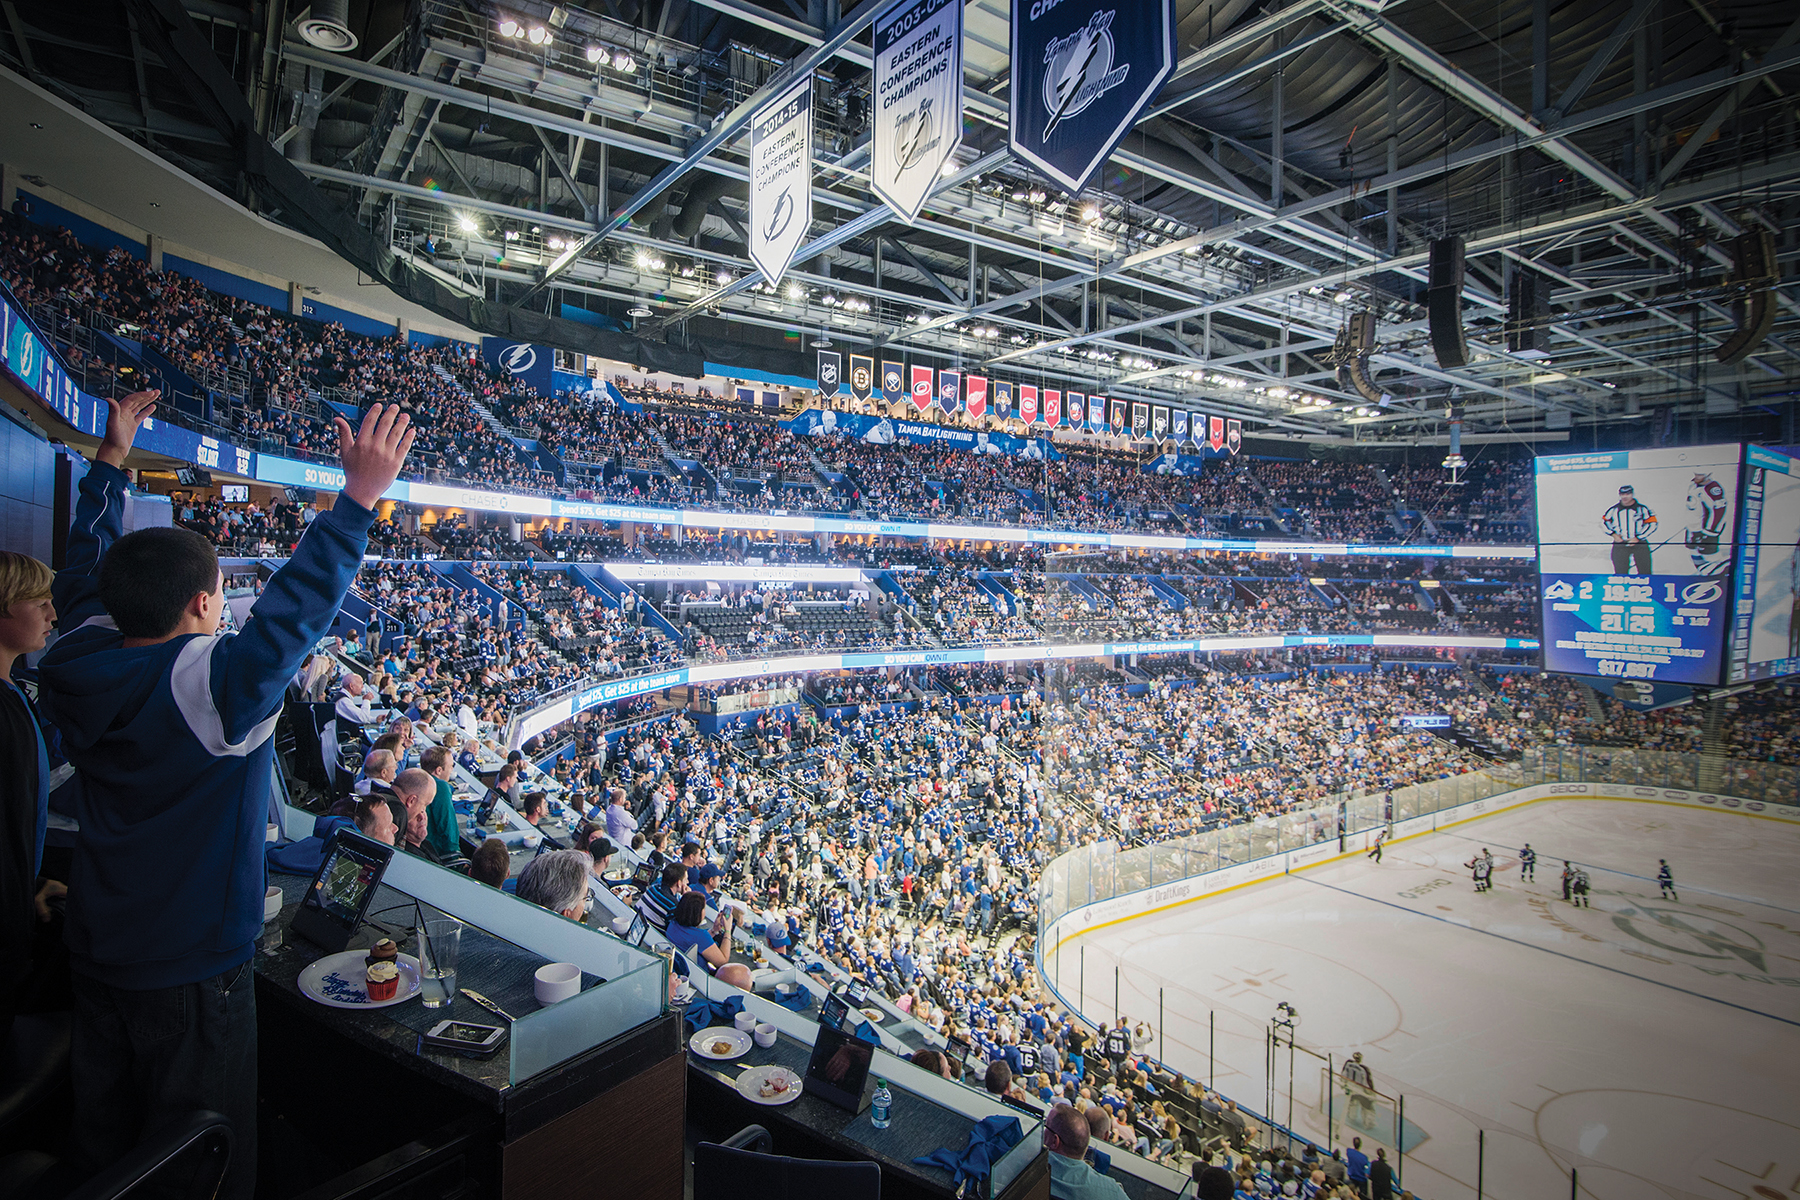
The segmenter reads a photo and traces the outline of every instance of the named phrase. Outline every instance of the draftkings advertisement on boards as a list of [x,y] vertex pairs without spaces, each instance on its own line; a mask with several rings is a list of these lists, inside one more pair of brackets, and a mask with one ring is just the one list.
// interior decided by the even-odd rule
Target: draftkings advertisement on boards
[[1535,459],[1544,667],[1550,671],[1618,679],[1710,685],[1721,683],[1730,600],[1734,533],[1738,524],[1740,446],[1730,445],[1545,456]]

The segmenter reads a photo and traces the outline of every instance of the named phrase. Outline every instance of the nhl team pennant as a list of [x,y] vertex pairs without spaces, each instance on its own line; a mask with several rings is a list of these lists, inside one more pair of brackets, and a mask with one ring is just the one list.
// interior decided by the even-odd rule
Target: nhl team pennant
[[1077,432],[1081,431],[1086,418],[1085,409],[1085,398],[1083,393],[1071,391],[1067,393],[1066,408],[1067,419],[1069,426]]
[[971,417],[979,418],[985,415],[987,405],[988,379],[985,377],[969,375],[965,384],[965,409]]
[[890,405],[898,403],[907,396],[903,363],[895,361],[884,361],[882,368],[882,399]]
[[1061,421],[1062,403],[1062,394],[1060,390],[1046,388],[1043,393],[1043,421],[1045,425],[1053,429],[1059,426]]
[[938,375],[938,404],[945,414],[953,415],[959,411],[961,390],[960,391],[961,372],[952,370],[939,370]]
[[1229,419],[1227,423],[1226,444],[1230,453],[1234,455],[1238,454],[1242,446],[1242,423],[1240,419]]
[[1222,417],[1214,416],[1208,416],[1209,429],[1208,444],[1215,453],[1220,451],[1224,448],[1225,440],[1225,422]]
[[1038,388],[1034,385],[1019,385],[1019,419],[1029,426],[1036,421],[1038,414]]
[[914,365],[911,369],[911,395],[914,406],[921,414],[931,407],[934,399],[933,376],[933,369],[928,366]]
[[1012,405],[1012,392],[1013,386],[1010,382],[1002,381],[994,381],[992,394],[995,416],[1001,419],[1009,418]]
[[853,397],[859,402],[868,400],[874,391],[874,361],[872,357],[852,354],[849,358],[850,368],[850,387]]
[[1148,437],[1150,429],[1150,406],[1146,403],[1134,402],[1132,406],[1132,434],[1135,440],[1143,440]]

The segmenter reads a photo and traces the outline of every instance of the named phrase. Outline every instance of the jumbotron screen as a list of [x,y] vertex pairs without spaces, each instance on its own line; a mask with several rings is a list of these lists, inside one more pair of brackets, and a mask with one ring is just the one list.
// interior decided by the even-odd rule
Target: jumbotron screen
[[1740,445],[1727,445],[1544,456],[1535,461],[1543,664],[1547,671],[1608,678],[1711,686],[1722,682],[1738,514]]
[[1729,681],[1735,683],[1776,677],[1800,672],[1800,461],[1782,452],[1749,445],[1746,450],[1744,501],[1738,537],[1735,589],[1737,595],[1731,642]]

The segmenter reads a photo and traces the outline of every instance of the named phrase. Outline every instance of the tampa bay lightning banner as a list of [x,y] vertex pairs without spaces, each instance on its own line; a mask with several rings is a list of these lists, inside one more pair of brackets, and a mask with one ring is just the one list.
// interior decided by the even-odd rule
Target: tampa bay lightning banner
[[818,351],[817,382],[817,390],[823,395],[835,395],[840,391],[841,377],[841,359],[838,351]]
[[749,257],[762,272],[767,283],[775,285],[787,269],[812,223],[812,78],[810,74],[753,116],[749,168]]
[[852,395],[859,402],[868,400],[874,389],[874,362],[872,357],[852,354],[849,358],[850,368],[850,387]]
[[874,64],[871,89],[874,108],[870,181],[873,192],[909,225],[916,220],[942,169],[962,140],[962,4],[957,0],[900,0],[874,21]]
[[1188,441],[1189,431],[1189,413],[1184,410],[1174,410],[1171,415],[1171,439],[1178,448]]
[[1010,151],[1077,195],[1127,133],[1173,69],[1173,0],[1011,0],[1011,92],[1009,140]]
[[1062,453],[1051,446],[1047,438],[1025,438],[999,432],[977,431],[930,423],[810,408],[780,425],[801,436],[845,436],[870,445],[891,444],[895,442],[943,446],[980,453],[999,454],[1031,459],[1062,459]]
[[899,361],[885,360],[882,366],[881,391],[883,400],[890,405],[900,402],[907,394],[903,364]]
[[546,397],[552,395],[554,352],[549,346],[513,342],[503,338],[490,337],[482,339],[481,354],[484,362],[502,371],[522,388]]

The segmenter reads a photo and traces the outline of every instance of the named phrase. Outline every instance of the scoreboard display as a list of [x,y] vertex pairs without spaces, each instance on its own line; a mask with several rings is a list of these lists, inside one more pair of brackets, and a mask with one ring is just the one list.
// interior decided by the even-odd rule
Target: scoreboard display
[[1800,461],[1783,452],[1752,445],[1746,448],[1743,506],[1738,532],[1734,587],[1736,609],[1732,625],[1728,681],[1737,684],[1800,672]]
[[1616,679],[1712,686],[1722,683],[1740,515],[1740,444],[1546,456],[1535,459],[1543,665],[1549,671]]

